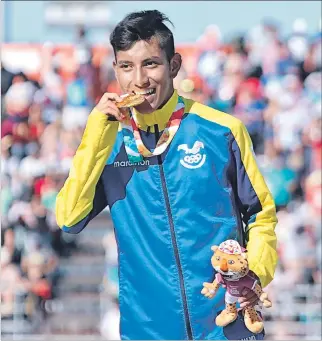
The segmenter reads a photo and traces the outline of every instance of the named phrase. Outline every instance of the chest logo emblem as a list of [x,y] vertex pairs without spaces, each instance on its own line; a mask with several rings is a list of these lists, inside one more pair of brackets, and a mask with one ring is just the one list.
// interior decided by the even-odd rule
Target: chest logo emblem
[[204,145],[203,143],[199,141],[195,141],[195,142],[192,148],[189,148],[187,144],[183,144],[179,145],[177,151],[184,151],[184,155],[180,160],[181,165],[182,165],[186,168],[191,169],[195,169],[199,168],[204,164],[206,159],[206,155],[204,152]]

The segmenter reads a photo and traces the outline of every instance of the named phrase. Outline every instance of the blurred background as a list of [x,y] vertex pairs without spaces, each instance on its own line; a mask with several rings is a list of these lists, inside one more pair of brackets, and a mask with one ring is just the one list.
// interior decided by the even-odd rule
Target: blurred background
[[80,141],[88,115],[103,92],[119,92],[112,69],[112,57],[108,37],[115,24],[131,11],[147,9],[159,9],[169,16],[175,26],[174,33],[178,51],[183,55],[183,67],[175,81],[179,93],[237,117],[244,122],[252,138],[258,162],[277,205],[279,222],[277,227],[279,263],[274,281],[267,288],[273,302],[273,308],[265,310],[267,338],[275,340],[321,340],[321,216],[322,210],[321,187],[322,152],[321,91],[322,52],[321,47],[321,2],[300,1],[294,2],[199,2],[45,1],[1,1],[1,25],[2,44],[1,63],[1,300],[1,339],[39,340],[118,340],[119,334],[117,252],[108,208],[80,234],[75,236],[62,233],[56,225],[54,213],[55,199],[67,176],[72,158]]

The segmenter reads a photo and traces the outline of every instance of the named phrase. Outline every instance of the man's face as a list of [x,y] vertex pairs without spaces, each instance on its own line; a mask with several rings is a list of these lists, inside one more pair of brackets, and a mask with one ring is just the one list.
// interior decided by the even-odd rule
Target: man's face
[[157,39],[153,38],[148,42],[143,40],[136,42],[128,51],[118,51],[116,55],[116,60],[114,64],[115,73],[121,89],[125,93],[138,93],[144,95],[146,100],[142,103],[135,108],[141,113],[147,114],[152,112],[163,106],[171,96],[173,92],[173,80],[179,71],[181,64],[181,57],[177,53],[169,63],[164,51],[161,50]]

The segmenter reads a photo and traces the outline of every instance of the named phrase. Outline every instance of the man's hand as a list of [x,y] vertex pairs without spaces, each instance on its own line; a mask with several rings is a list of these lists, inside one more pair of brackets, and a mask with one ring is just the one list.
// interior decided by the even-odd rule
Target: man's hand
[[240,307],[243,308],[250,306],[254,306],[259,303],[259,299],[255,292],[252,292],[254,291],[248,289],[244,289],[243,293],[242,291],[243,296],[238,299],[239,304],[240,302]]
[[116,118],[116,120],[121,121],[125,119],[126,117],[126,113],[127,109],[126,108],[122,108],[118,109],[114,102],[119,102],[122,100],[120,96],[115,93],[105,93],[102,97],[99,102],[96,106],[96,109],[102,113],[107,115],[108,116],[112,116]]
[[210,299],[214,297],[217,291],[218,287],[217,287],[212,283],[204,282],[203,285],[204,286],[201,292],[204,296]]

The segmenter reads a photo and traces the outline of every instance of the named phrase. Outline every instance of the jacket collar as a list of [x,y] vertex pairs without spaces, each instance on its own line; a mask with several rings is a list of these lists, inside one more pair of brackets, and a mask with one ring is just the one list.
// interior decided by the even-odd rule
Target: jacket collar
[[171,97],[165,105],[161,108],[149,114],[142,114],[138,112],[134,107],[133,110],[133,114],[136,118],[138,123],[138,128],[146,131],[149,125],[151,132],[154,132],[154,125],[158,124],[159,131],[163,131],[176,107],[178,100],[178,94],[175,89]]

